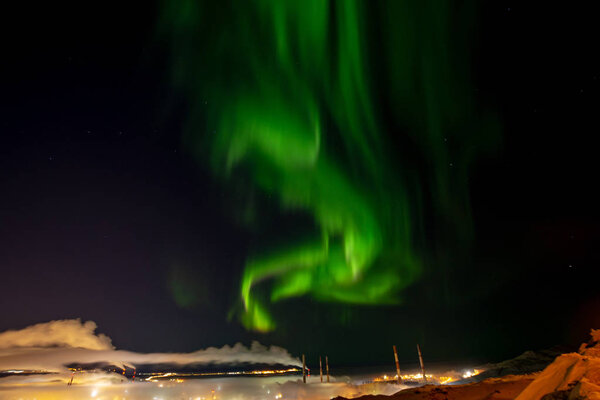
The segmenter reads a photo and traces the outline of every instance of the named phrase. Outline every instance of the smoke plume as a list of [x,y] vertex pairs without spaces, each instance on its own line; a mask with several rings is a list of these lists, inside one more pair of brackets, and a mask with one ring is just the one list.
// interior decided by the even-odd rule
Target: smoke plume
[[17,347],[46,347],[59,346],[76,347],[93,350],[107,350],[114,349],[110,338],[103,334],[94,334],[97,327],[96,322],[90,321],[83,323],[78,319],[71,320],[59,320],[36,324],[20,330],[10,330],[0,333],[0,349],[5,349]]
[[216,364],[239,363],[257,363],[264,364],[301,365],[299,361],[291,356],[286,349],[275,346],[267,347],[254,341],[249,348],[240,343],[219,348],[212,347],[188,353],[140,353],[115,349],[110,338],[105,335],[95,333],[97,325],[92,321],[82,322],[78,319],[53,321],[38,324],[19,330],[13,330],[0,333],[0,369],[43,370],[57,372],[66,371],[66,365],[74,363],[84,364],[91,363],[107,363],[121,367],[132,367],[138,364],[167,364],[188,365],[212,363]]

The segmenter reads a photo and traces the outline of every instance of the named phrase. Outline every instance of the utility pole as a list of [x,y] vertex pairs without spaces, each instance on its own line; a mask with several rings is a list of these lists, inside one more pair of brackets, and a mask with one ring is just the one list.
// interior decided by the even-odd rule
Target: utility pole
[[424,365],[421,350],[419,344],[417,344],[417,347],[419,358],[421,369],[425,385],[427,382],[427,380]]
[[303,383],[306,383],[306,368],[305,355],[303,354],[302,353],[303,370],[302,368],[303,378]]
[[322,384],[323,380],[323,375],[322,364],[322,360],[321,356],[319,356],[319,360],[320,376],[320,381]]
[[398,384],[402,384],[402,378],[401,376],[399,363],[396,345],[393,345],[394,356],[395,358],[395,362],[397,374],[397,380]]
[[331,382],[330,381],[329,367],[328,362],[328,356],[326,356],[326,371],[327,383]]

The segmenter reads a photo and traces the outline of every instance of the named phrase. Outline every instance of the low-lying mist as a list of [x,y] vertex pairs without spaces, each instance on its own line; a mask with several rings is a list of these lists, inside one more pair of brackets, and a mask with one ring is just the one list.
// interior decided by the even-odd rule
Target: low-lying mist
[[[137,366],[163,364],[175,365],[181,368],[200,364],[225,365],[241,364],[302,366],[299,360],[291,356],[286,349],[274,346],[266,347],[255,341],[249,348],[241,344],[219,348],[209,348],[188,353],[139,353],[116,349],[108,336],[94,333],[97,327],[93,321],[83,323],[77,319],[53,321],[38,324],[22,329],[0,333],[0,370],[9,375],[0,379],[0,400],[19,399],[47,400],[52,399],[133,399],[262,400],[298,399],[324,400],[340,395],[348,397],[366,394],[367,388],[350,383],[347,378],[331,378],[331,383],[321,383],[318,377],[309,377],[307,385],[297,376],[207,378],[201,379],[180,379],[144,380],[145,375],[139,375],[135,381],[118,373],[102,371],[72,371],[66,366],[92,364],[112,365],[121,368],[133,368]],[[377,389],[378,393],[393,393],[401,388],[396,385],[386,385]]]

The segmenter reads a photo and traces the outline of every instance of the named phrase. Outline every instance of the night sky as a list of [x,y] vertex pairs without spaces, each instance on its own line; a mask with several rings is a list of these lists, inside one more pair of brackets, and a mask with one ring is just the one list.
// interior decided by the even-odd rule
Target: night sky
[[[187,42],[214,51],[214,58],[179,57],[169,35],[169,7],[159,2],[108,2],[7,6],[3,13],[0,112],[0,331],[56,319],[77,318],[94,321],[118,348],[140,351],[184,351],[254,340],[282,346],[294,354],[329,354],[332,365],[379,364],[390,361],[391,344],[398,344],[401,359],[412,363],[415,343],[420,343],[426,358],[433,361],[497,361],[528,350],[582,342],[590,328],[600,328],[600,292],[594,272],[600,260],[597,187],[597,141],[600,98],[600,66],[596,58],[599,37],[594,10],[577,2],[553,6],[546,2],[483,1],[469,5],[471,27],[454,35],[448,52],[457,51],[465,84],[440,80],[451,95],[442,108],[469,96],[475,108],[491,122],[469,126],[469,139],[483,149],[467,160],[472,151],[459,143],[446,153],[433,148],[426,156],[415,156],[410,143],[419,143],[418,133],[407,134],[416,124],[394,125],[396,110],[386,101],[385,79],[374,82],[371,102],[387,129],[379,135],[388,145],[390,164],[378,162],[371,180],[356,189],[384,186],[395,196],[405,188],[420,187],[419,195],[410,192],[402,209],[412,210],[415,245],[395,247],[406,265],[419,258],[419,274],[407,280],[398,305],[376,298],[369,304],[323,300],[331,288],[279,301],[271,307],[276,328],[265,334],[248,329],[254,322],[241,315],[240,287],[246,263],[269,243],[281,244],[283,232],[310,232],[314,228],[303,213],[282,211],[274,194],[252,180],[252,171],[231,182],[201,158],[220,157],[218,147],[202,149],[199,155],[189,131],[225,112],[222,106],[241,91],[248,74],[242,62],[255,48],[228,41],[243,31],[240,23],[252,13],[228,5],[207,7],[216,15],[200,40]],[[452,154],[464,154],[465,174],[442,189],[431,183],[440,164],[455,166]],[[208,93],[221,93],[211,110],[198,116],[197,99],[188,94],[197,85]],[[219,77],[220,46],[231,47],[236,58]],[[182,63],[201,72],[190,81],[172,73]],[[396,27],[390,21],[362,39],[367,44]],[[331,165],[355,166],[354,157],[335,152]],[[317,101],[344,104],[349,99],[324,92]],[[375,53],[395,48],[395,40],[373,43]],[[335,127],[341,120],[334,107],[323,127]],[[443,15],[451,27],[461,25],[461,13]],[[372,54],[365,64],[386,71],[387,57],[378,64]],[[333,136],[328,148],[343,148],[344,135]],[[374,15],[385,15],[380,8],[362,16],[372,27]],[[376,212],[389,203],[372,193]],[[387,243],[397,238],[387,232],[382,240],[384,257]],[[413,6],[414,15],[427,15],[427,6]],[[224,120],[243,124],[244,113]],[[442,205],[443,189],[455,198]],[[463,2],[442,2],[455,11]],[[427,24],[415,29],[427,38]],[[359,159],[369,160],[369,153],[360,151]],[[411,179],[421,182],[417,186],[403,185]],[[265,80],[278,78],[265,69]],[[255,62],[273,66],[257,55]],[[466,112],[463,122],[477,117]],[[419,116],[417,106],[406,113]],[[255,158],[252,165],[268,169]],[[383,277],[396,276],[383,268]]]

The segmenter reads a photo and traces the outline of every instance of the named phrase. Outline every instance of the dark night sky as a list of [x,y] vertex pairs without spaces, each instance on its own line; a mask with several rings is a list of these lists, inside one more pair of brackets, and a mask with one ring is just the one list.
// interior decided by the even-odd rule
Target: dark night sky
[[[300,304],[287,331],[264,336],[245,332],[238,323],[225,318],[237,292],[238,278],[250,238],[229,219],[231,195],[185,154],[180,144],[182,102],[169,87],[165,49],[155,35],[156,11],[153,3],[92,2],[73,5],[17,6],[3,11],[0,87],[0,306],[0,331],[54,319],[77,318],[94,320],[118,347],[141,351],[184,351],[254,339],[287,347],[293,352],[326,350],[341,362],[385,362],[390,349],[386,342],[378,350],[359,346],[379,325],[398,330],[383,336],[391,341],[411,344],[402,354],[404,360],[413,357],[412,343],[420,340],[432,360],[476,359],[493,360],[514,356],[525,350],[579,342],[590,327],[600,328],[600,292],[594,272],[600,259],[597,196],[597,141],[600,98],[600,64],[594,59],[599,39],[594,11],[575,2],[552,6],[545,2],[488,1],[480,8],[473,68],[478,100],[496,108],[502,125],[502,149],[478,163],[471,176],[471,200],[476,235],[469,268],[457,268],[445,284],[456,294],[454,304],[439,304],[428,288],[439,287],[438,277],[428,276],[407,291],[408,303],[403,307],[379,309],[371,320],[347,327],[332,327],[318,336]],[[167,285],[173,266],[190,267],[202,264],[200,303],[191,310],[177,307]],[[358,348],[354,359],[347,356],[348,347]]]

